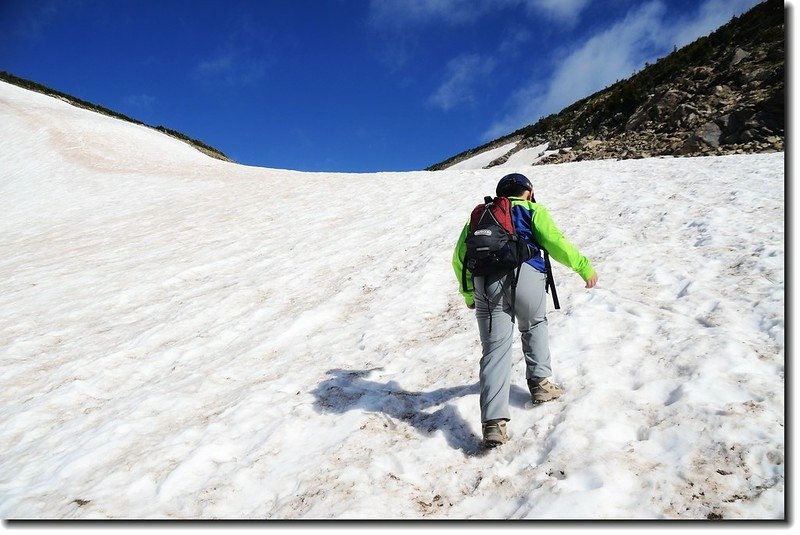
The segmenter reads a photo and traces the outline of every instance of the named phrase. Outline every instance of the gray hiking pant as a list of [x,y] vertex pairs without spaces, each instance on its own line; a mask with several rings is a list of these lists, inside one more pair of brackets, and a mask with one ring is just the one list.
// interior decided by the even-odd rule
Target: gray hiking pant
[[[510,420],[509,401],[512,358],[513,327],[511,314],[513,273],[474,278],[474,295],[476,316],[482,345],[482,355],[479,372],[481,421],[500,419]],[[551,376],[550,357],[546,311],[546,275],[523,263],[518,282],[514,310],[517,326],[521,334],[522,348],[526,365],[526,379],[538,378]]]

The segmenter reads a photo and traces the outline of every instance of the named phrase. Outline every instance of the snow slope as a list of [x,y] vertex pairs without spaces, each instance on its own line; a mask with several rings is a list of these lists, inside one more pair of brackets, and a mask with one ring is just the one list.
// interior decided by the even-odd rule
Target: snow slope
[[585,290],[579,277],[561,266],[554,267],[562,309],[549,314],[555,379],[567,389],[563,399],[533,408],[526,392],[521,354],[513,370],[511,442],[496,450],[481,450],[477,377],[480,349],[473,317],[457,293],[449,258],[471,206],[493,190],[501,170],[358,174],[307,173],[253,168],[213,160],[172,138],[0,82],[0,440],[0,516],[4,518],[362,518],[705,519],[775,519],[784,517],[784,154],[594,162],[522,168],[564,232],[594,263],[601,276],[597,289]]

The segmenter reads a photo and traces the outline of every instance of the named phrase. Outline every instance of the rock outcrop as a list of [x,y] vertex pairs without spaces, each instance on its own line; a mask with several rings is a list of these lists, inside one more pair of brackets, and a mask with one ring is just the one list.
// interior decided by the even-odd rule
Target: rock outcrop
[[[536,163],[541,164],[600,159],[624,159],[657,156],[688,156],[783,151],[785,143],[785,105],[784,6],[781,0],[767,0],[714,32],[648,66],[638,73],[572,105],[560,112],[493,142],[494,146],[514,138],[520,138],[519,148],[549,143],[549,149],[559,150]],[[428,169],[441,169],[458,161],[460,155]]]

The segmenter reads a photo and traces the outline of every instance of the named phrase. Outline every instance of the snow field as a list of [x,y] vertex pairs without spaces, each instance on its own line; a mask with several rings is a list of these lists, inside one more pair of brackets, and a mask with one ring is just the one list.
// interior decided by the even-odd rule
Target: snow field
[[[784,221],[783,154],[579,163],[552,166],[408,173],[326,174],[251,168],[211,160],[177,140],[0,83],[0,282],[0,515],[4,518],[606,518],[782,518],[784,514]],[[590,258],[600,274],[599,287],[587,291],[579,277],[558,264],[554,268],[562,310],[549,312],[554,375],[567,391],[560,401],[533,407],[527,392],[519,342],[515,344],[509,444],[487,452],[480,447],[477,372],[480,350],[474,318],[461,300],[450,264],[451,250],[470,209],[509,171],[525,172],[565,235]]]

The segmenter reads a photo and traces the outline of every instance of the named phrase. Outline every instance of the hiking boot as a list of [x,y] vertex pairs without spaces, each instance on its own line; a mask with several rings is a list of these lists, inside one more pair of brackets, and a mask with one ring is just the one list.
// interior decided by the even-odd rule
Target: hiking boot
[[560,397],[564,391],[560,386],[550,381],[549,378],[535,378],[527,380],[527,382],[532,398],[533,403],[536,404],[549,401]]
[[488,447],[493,447],[504,444],[508,441],[507,429],[505,420],[490,420],[482,425],[484,444]]

